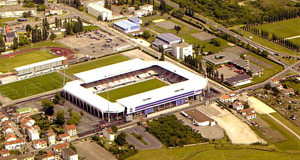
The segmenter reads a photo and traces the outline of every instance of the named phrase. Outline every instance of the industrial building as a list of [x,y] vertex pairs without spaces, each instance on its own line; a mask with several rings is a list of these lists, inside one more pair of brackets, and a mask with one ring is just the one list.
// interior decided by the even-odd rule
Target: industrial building
[[125,34],[130,33],[140,31],[140,24],[134,23],[128,20],[121,20],[113,23],[113,27],[121,31],[122,32],[127,33]]
[[188,56],[193,56],[193,49],[192,45],[185,42],[181,42],[183,43],[177,43],[172,45],[172,55],[177,59],[183,59]]
[[[64,86],[62,94],[66,99],[94,115],[103,119],[123,119],[130,120],[137,116],[146,115],[165,109],[189,103],[190,100],[201,100],[202,95],[206,89],[208,81],[204,78],[168,62],[160,61],[149,61],[147,62],[140,59],[134,59],[123,62],[75,74],[76,80],[69,82]],[[99,94],[105,92],[107,93],[112,90],[148,80],[154,78],[160,81],[164,82],[169,85],[119,99],[112,102],[98,95]]]
[[156,38],[152,43],[152,47],[158,50],[159,46],[162,46],[164,50],[166,50],[170,49],[173,44],[178,44],[185,41],[181,38],[171,33],[165,33],[163,34],[157,35]]
[[95,2],[89,3],[87,7],[88,13],[96,17],[97,17],[101,16],[103,21],[107,20],[111,20],[113,19],[112,12],[112,11],[106,8],[104,8],[104,3],[101,1],[97,2]]

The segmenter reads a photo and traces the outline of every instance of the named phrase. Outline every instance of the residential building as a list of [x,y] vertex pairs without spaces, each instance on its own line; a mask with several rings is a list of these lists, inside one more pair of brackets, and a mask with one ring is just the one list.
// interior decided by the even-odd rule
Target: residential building
[[9,150],[5,149],[2,149],[0,152],[0,156],[3,157],[8,157],[10,155]]
[[115,137],[115,133],[113,132],[111,128],[107,128],[103,130],[103,136],[110,141],[114,141]]
[[70,141],[71,138],[70,137],[68,133],[63,133],[65,134],[60,134],[59,137],[60,140],[63,141]]
[[56,154],[58,153],[48,151],[47,153],[46,151],[46,154],[41,155],[37,158],[40,160],[59,160],[60,158],[59,159],[59,154]]
[[232,106],[233,106],[233,109],[237,110],[237,111],[245,109],[244,108],[243,102],[239,101],[235,101]]
[[63,159],[66,160],[78,160],[78,155],[74,150],[70,148],[67,148],[63,150],[62,155]]
[[13,129],[10,121],[4,121],[2,124],[2,131],[4,135],[6,135],[12,133],[13,133]]
[[5,149],[10,150],[15,149],[19,149],[23,148],[25,144],[25,140],[23,139],[18,139],[14,141],[6,142],[4,143],[5,147]]
[[172,55],[177,59],[183,59],[188,56],[193,56],[193,50],[192,45],[185,42],[181,42],[183,43],[176,43],[172,45]]
[[61,153],[64,151],[62,150],[69,148],[69,146],[68,142],[66,142],[56,145],[52,148],[54,152]]
[[14,134],[10,133],[8,134],[7,134],[5,138],[5,142],[8,142],[17,140],[17,138]]
[[152,43],[152,47],[158,50],[160,45],[161,46],[162,46],[164,50],[165,50],[169,49],[172,45],[177,44],[185,41],[181,38],[171,33],[165,33],[163,34],[157,35],[155,40]]
[[47,148],[47,142],[44,140],[34,140],[32,143],[34,149],[42,149]]
[[289,89],[284,89],[282,90],[282,94],[285,96],[294,95],[295,93],[293,88],[287,88]]
[[55,132],[51,129],[49,131],[48,129],[45,133],[47,141],[47,142],[49,146],[52,145],[56,144],[56,136]]
[[227,94],[226,95],[222,95],[220,98],[220,101],[224,103],[230,102],[234,102],[237,98],[234,96],[232,96],[232,97]]
[[32,141],[40,139],[39,134],[39,129],[37,125],[36,125],[32,127],[28,127],[26,130],[26,134],[27,133],[31,141]]
[[151,15],[153,11],[153,6],[149,4],[144,5],[140,6],[139,5],[139,10],[134,11],[134,15],[137,17],[141,17],[149,15]]
[[22,154],[18,156],[17,157],[18,160],[35,160],[35,155],[36,154],[32,153],[28,152],[30,153]]
[[240,111],[242,115],[245,115],[249,113],[255,113],[255,112],[254,108],[246,108],[248,109],[244,109]]
[[18,38],[16,32],[10,32],[6,34],[5,39],[7,43],[11,42],[12,43],[14,39],[14,38]]
[[64,132],[70,134],[68,135],[72,138],[77,137],[77,130],[75,125],[65,125],[64,128]]

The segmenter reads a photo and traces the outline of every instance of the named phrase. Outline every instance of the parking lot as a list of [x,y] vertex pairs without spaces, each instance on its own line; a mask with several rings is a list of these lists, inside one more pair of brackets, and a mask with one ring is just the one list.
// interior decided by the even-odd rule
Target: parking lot
[[59,40],[58,41],[63,44],[74,49],[76,51],[82,54],[92,57],[100,57],[109,54],[124,50],[131,47],[131,45],[130,45],[120,38],[113,35],[109,33],[104,32],[100,30],[94,30],[96,31],[92,31],[85,33],[68,37],[63,38]]

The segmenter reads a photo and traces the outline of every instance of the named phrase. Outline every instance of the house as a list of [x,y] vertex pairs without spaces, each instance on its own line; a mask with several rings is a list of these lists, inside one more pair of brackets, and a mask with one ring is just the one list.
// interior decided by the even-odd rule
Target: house
[[17,36],[16,32],[10,32],[8,33],[7,33],[5,38],[6,40],[6,42],[13,42],[13,39],[16,38],[17,38]]
[[112,13],[112,11],[106,8],[104,8],[104,5],[102,1],[98,1],[100,2],[93,2],[88,4],[87,9],[88,13],[96,17],[101,17],[103,21],[110,20],[114,19],[113,18]]
[[62,154],[62,158],[65,160],[78,160],[78,155],[74,150],[70,148],[67,148],[63,150]]
[[63,133],[65,134],[60,134],[59,137],[60,140],[63,141],[70,141],[71,138],[70,137],[68,133]]
[[188,117],[192,119],[193,120],[193,124],[197,126],[212,126],[216,125],[216,122],[215,121],[204,114],[197,109],[190,109],[182,112],[184,112],[184,113],[188,115]]
[[160,45],[161,46],[162,46],[164,50],[165,50],[169,49],[172,45],[177,44],[185,41],[181,38],[171,33],[165,33],[163,34],[157,35],[155,40],[152,43],[152,47],[158,50]]
[[56,135],[52,129],[48,130],[45,132],[45,133],[47,141],[49,146],[52,145],[56,144]]
[[280,80],[277,78],[273,78],[272,80],[271,78],[270,84],[272,88],[273,86],[271,85],[276,84],[280,83]]
[[176,43],[172,45],[172,55],[177,59],[183,59],[188,56],[193,56],[193,49],[192,45],[185,42],[181,42],[183,43]]
[[252,120],[250,119],[256,118],[256,114],[254,109],[252,108],[247,108],[249,109],[244,109],[240,111],[241,114],[246,117],[247,120]]
[[5,142],[8,142],[17,140],[17,138],[14,134],[10,133],[8,134],[7,134],[5,138]]
[[59,160],[59,154],[58,154],[54,152],[48,151],[49,152],[45,152],[47,153],[39,156],[38,157],[37,159],[42,160]]
[[224,103],[230,102],[234,102],[237,98],[235,96],[231,97],[227,94],[226,95],[222,95],[220,98],[220,101]]
[[247,120],[250,120],[256,118],[256,113],[249,113],[245,116]]
[[289,89],[284,89],[282,90],[282,94],[285,96],[294,95],[295,93],[293,88],[287,88]]
[[32,143],[33,148],[36,149],[43,149],[47,147],[47,142],[44,140],[34,140]]
[[65,125],[64,128],[64,132],[70,134],[68,135],[72,138],[77,137],[77,130],[75,125]]
[[127,11],[130,15],[131,14],[135,11],[135,7],[127,7]]
[[61,153],[62,153],[63,150],[69,148],[69,146],[68,142],[64,142],[64,143],[59,144],[55,146],[52,148],[54,152]]
[[153,5],[147,4],[140,6],[139,7],[140,10],[145,10],[149,13],[151,13],[153,10]]
[[36,124],[34,127],[29,127],[26,129],[26,133],[27,133],[31,141],[37,140],[40,139],[39,134],[39,128]]
[[6,135],[12,133],[13,133],[13,129],[10,121],[4,121],[2,124],[2,132]]
[[25,140],[23,139],[18,139],[14,141],[6,142],[4,143],[5,147],[5,149],[10,150],[15,149],[19,149],[23,148],[23,147],[25,144]]
[[245,109],[244,108],[244,106],[242,102],[240,101],[235,101],[232,106],[233,108],[233,109],[237,110],[237,111]]
[[36,154],[32,153],[28,152],[30,153],[22,154],[18,156],[17,157],[18,160],[35,160],[35,155]]
[[115,133],[113,132],[111,128],[107,128],[103,130],[103,136],[110,141],[114,141],[115,137]]
[[0,152],[0,156],[3,157],[8,157],[10,155],[9,150],[5,149],[2,149]]
[[7,116],[3,115],[2,115],[0,119],[1,125],[4,121],[8,121],[9,119]]

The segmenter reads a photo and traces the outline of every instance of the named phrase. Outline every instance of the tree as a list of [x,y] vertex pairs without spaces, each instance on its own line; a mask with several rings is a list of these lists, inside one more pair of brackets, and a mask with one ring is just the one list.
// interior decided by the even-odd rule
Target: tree
[[60,125],[63,125],[65,122],[65,115],[64,110],[61,110],[57,112],[56,117],[56,123]]
[[48,99],[44,99],[43,101],[42,99],[42,104],[44,111],[46,115],[52,116],[54,112],[54,106],[53,102]]
[[67,124],[70,124],[68,125],[72,124],[76,125],[80,123],[81,117],[81,116],[78,112],[72,111],[71,111],[70,116],[70,118],[67,122]]
[[181,29],[181,26],[177,26],[177,25],[173,28],[176,30],[176,34],[178,34]]
[[0,34],[0,52],[4,52],[5,50],[5,43],[4,38],[2,34]]
[[271,85],[269,83],[265,85],[264,88],[268,90],[272,89],[271,88]]
[[52,31],[49,38],[52,40],[53,40],[57,37],[56,36]]
[[26,27],[26,32],[31,32],[32,30],[32,28],[30,24],[27,24]]
[[114,133],[117,133],[118,130],[117,126],[113,125],[111,128]]
[[123,146],[127,144],[126,137],[126,136],[125,132],[122,132],[116,137],[115,142],[115,143],[121,146]]
[[144,39],[149,39],[151,36],[150,32],[146,30],[145,30],[142,35],[142,37],[146,38]]
[[273,94],[277,96],[280,92],[280,91],[275,87],[272,88]]
[[248,109],[250,107],[248,102],[245,102],[244,105],[244,109]]
[[12,48],[14,49],[18,49],[18,40],[15,36],[13,39],[13,43]]
[[103,19],[101,15],[100,14],[97,18],[98,21],[103,21]]
[[224,82],[224,76],[225,75],[221,74],[221,82]]
[[58,91],[55,95],[54,99],[53,97],[53,102],[54,104],[58,104],[62,99],[62,98],[59,92]]
[[269,52],[265,50],[261,53],[261,55],[262,57],[267,58],[269,54]]
[[109,8],[108,0],[105,0],[104,8],[110,9]]
[[165,60],[165,58],[164,53],[162,53],[160,59],[158,60],[163,61]]

